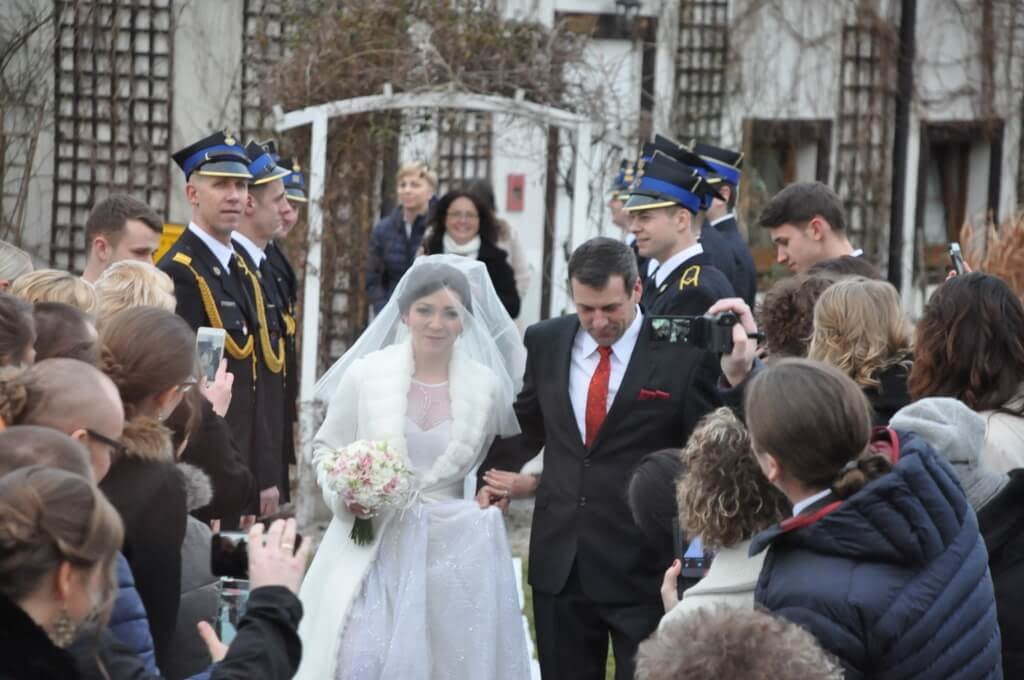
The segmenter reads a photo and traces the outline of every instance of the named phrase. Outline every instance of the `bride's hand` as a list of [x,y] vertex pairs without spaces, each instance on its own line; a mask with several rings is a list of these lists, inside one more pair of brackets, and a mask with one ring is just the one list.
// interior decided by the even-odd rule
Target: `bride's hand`
[[538,485],[538,476],[493,469],[484,473],[484,481],[490,487],[498,489],[507,489],[511,498],[525,498],[534,494]]
[[506,490],[498,489],[489,485],[484,485],[477,494],[476,499],[481,509],[486,509],[492,506],[497,507],[504,513],[508,513],[509,503],[509,492]]
[[352,514],[361,519],[366,519],[369,515],[368,511],[359,504],[352,502],[346,502],[345,505],[346,509]]

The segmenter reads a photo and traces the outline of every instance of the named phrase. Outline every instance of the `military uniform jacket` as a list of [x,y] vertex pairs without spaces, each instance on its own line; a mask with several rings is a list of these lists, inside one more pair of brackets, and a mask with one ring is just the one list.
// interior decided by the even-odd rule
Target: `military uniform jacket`
[[276,242],[271,241],[266,250],[267,258],[283,304],[282,308],[285,319],[286,334],[285,421],[284,448],[286,462],[295,463],[294,429],[298,418],[297,406],[299,394],[299,370],[297,352],[297,325],[296,310],[298,290],[298,281],[296,273],[283,251]]
[[[176,312],[194,329],[204,326],[225,328],[229,340],[224,353],[228,369],[234,376],[231,407],[226,418],[231,428],[235,443],[257,479],[262,478],[258,473],[259,461],[267,457],[266,447],[268,438],[256,409],[256,369],[255,348],[258,331],[258,317],[254,304],[241,279],[225,269],[210,249],[188,229],[156,265],[173,280],[176,299]],[[254,497],[252,508],[258,508],[258,499]]]
[[711,264],[712,258],[708,253],[704,252],[691,257],[675,268],[659,286],[655,286],[653,277],[646,279],[641,300],[646,315],[667,316],[696,316],[704,314],[713,303],[720,299],[735,296],[733,287],[724,274]]
[[750,248],[739,229],[735,216],[731,215],[716,224],[712,228],[722,235],[732,251],[735,269],[735,276],[731,281],[736,292],[753,309],[757,288],[757,272]]
[[724,235],[704,221],[699,240],[707,259],[707,263],[714,267],[723,274],[734,290],[736,290],[737,275],[732,245],[727,240]]
[[246,248],[236,244],[235,251],[245,264],[248,271],[247,279],[248,293],[256,305],[260,324],[255,346],[257,361],[257,385],[256,394],[257,412],[264,424],[268,440],[266,450],[269,459],[262,461],[257,470],[257,484],[260,490],[276,486],[280,493],[280,503],[288,502],[288,463],[284,454],[286,377],[286,326],[284,318],[284,302],[273,275],[268,257],[263,259],[262,266],[256,265]]

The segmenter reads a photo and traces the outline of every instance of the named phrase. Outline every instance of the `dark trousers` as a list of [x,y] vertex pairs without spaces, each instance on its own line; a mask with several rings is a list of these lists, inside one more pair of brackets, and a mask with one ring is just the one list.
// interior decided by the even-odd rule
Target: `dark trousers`
[[609,636],[610,636],[616,665],[615,680],[633,680],[637,646],[654,632],[664,612],[660,601],[638,604],[604,604],[594,602],[583,593],[575,564],[562,591],[557,596],[533,590],[533,603],[539,662],[544,680],[605,680]]

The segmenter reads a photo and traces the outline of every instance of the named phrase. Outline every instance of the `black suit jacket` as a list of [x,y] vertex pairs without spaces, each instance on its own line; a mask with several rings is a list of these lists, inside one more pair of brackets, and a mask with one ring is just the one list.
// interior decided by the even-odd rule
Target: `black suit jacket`
[[689,258],[674,269],[663,282],[661,286],[655,287],[652,280],[646,280],[641,302],[646,313],[650,315],[685,316],[696,316],[703,315],[713,303],[722,298],[734,297],[735,293],[733,287],[724,274],[712,265],[713,260],[708,253],[704,252]]
[[729,245],[733,255],[735,267],[735,276],[732,280],[736,293],[740,296],[753,308],[757,290],[757,270],[750,249],[739,229],[734,216],[730,215],[728,218],[714,225],[713,229],[718,231]]
[[[622,603],[657,602],[663,573],[671,559],[646,542],[631,518],[626,492],[632,472],[645,454],[662,448],[683,446],[698,419],[719,403],[714,381],[717,368],[714,356],[682,345],[652,341],[646,320],[620,387],[592,448],[584,447],[568,393],[571,351],[580,324],[575,314],[539,322],[527,330],[525,338],[528,354],[523,388],[514,405],[523,434],[496,442],[480,470],[495,468],[517,470],[545,446],[544,469],[537,492],[530,546],[529,583],[541,593],[558,594],[564,587],[574,562],[585,594],[598,603]],[[639,399],[641,390],[660,391],[668,395],[665,399]]]
[[[207,283],[225,330],[240,348],[252,337],[256,341],[259,328],[255,306],[249,293],[223,266],[210,249],[195,235],[188,228],[156,265],[169,275],[174,284],[177,314],[185,319],[194,330],[202,326],[213,326],[202,299],[194,270]],[[272,459],[263,420],[257,416],[256,385],[254,355],[241,359],[234,358],[225,350],[228,370],[234,375],[231,406],[226,418],[231,427],[235,442],[242,453],[254,477],[258,480],[264,479],[271,472],[266,463]],[[254,496],[248,509],[252,511],[258,510],[258,498]],[[188,265],[174,259],[179,254],[188,259]]]

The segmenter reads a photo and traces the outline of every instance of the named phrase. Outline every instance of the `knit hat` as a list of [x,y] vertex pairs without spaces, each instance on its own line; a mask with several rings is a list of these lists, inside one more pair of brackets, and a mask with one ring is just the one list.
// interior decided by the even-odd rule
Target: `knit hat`
[[980,457],[984,444],[986,425],[983,418],[955,398],[924,398],[899,410],[890,421],[890,427],[902,432],[909,431],[917,433],[951,464],[972,507],[976,512],[998,494],[1009,481],[1009,477],[1004,473],[997,472],[983,466]]

